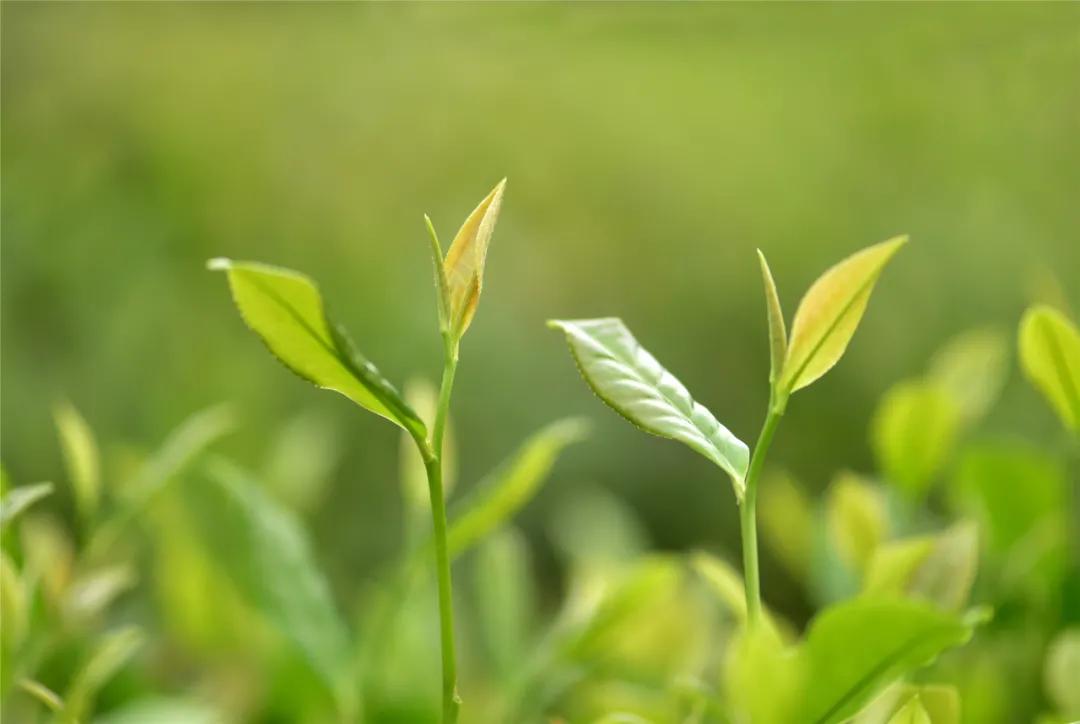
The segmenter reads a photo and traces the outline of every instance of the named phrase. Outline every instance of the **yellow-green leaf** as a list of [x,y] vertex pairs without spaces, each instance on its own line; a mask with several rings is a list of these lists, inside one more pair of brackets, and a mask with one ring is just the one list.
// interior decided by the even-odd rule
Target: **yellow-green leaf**
[[1057,412],[1066,426],[1075,431],[1080,431],[1080,331],[1060,312],[1048,306],[1037,306],[1029,309],[1021,320],[1019,338],[1019,353],[1022,366],[1027,377],[1046,397]]
[[1070,721],[1080,717],[1080,689],[1077,685],[1077,675],[1080,670],[1080,627],[1075,626],[1059,632],[1048,648],[1044,673],[1044,681],[1047,694],[1062,716],[1068,717]]
[[896,712],[890,719],[888,724],[932,724],[929,713],[927,712],[920,699],[919,695],[916,694],[909,699],[907,703]]
[[73,488],[79,512],[85,517],[93,516],[99,505],[101,490],[100,467],[98,448],[91,429],[83,417],[72,404],[65,402],[57,405],[54,411],[54,419],[61,445],[63,457],[69,480]]
[[883,498],[878,491],[857,475],[845,472],[840,474],[827,491],[826,512],[830,540],[843,561],[856,572],[864,570],[887,531],[887,521]]
[[950,394],[959,410],[964,421],[969,423],[983,416],[998,398],[1005,383],[1008,371],[1008,342],[1004,334],[997,329],[985,328],[969,330],[958,335],[947,343],[934,357],[930,366],[928,378]]
[[883,268],[896,252],[907,240],[907,236],[900,236],[861,250],[827,270],[810,288],[802,299],[796,312],[779,387],[788,393],[805,387],[819,378],[837,363],[851,339],[864,312],[874,286]]
[[317,386],[338,392],[363,407],[420,436],[424,434],[424,424],[381,373],[355,349],[343,330],[327,317],[320,291],[309,277],[294,271],[258,263],[216,259],[210,261],[209,268],[227,273],[235,304],[248,327],[258,334],[273,354],[293,372]]
[[871,427],[871,442],[879,467],[887,479],[913,498],[919,498],[924,495],[952,451],[961,423],[961,412],[954,398],[943,388],[935,383],[921,380],[903,382],[896,385],[883,397],[874,416]]
[[455,337],[460,338],[470,325],[483,287],[483,276],[488,248],[499,213],[506,183],[504,178],[470,214],[456,235],[448,251],[443,265],[449,297],[449,315]]
[[52,483],[44,482],[36,484],[18,487],[12,489],[0,498],[0,530],[33,504],[52,493],[53,489]]
[[129,626],[104,635],[93,652],[73,679],[64,697],[65,705],[65,715],[73,722],[83,721],[85,716],[91,711],[94,700],[99,690],[131,659],[142,644],[144,638],[141,632],[134,626]]
[[759,248],[758,254],[765,293],[770,346],[770,384],[775,385],[778,378],[787,353],[787,332],[776,286],[766,259],[763,253]]

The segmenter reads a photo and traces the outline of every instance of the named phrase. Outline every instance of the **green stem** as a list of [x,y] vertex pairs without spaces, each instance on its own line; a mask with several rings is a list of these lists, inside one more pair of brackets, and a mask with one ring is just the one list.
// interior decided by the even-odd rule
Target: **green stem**
[[759,479],[769,447],[784,411],[783,403],[777,404],[775,400],[770,400],[769,410],[752,454],[745,482],[746,487],[740,511],[740,523],[743,553],[746,605],[749,625],[755,625],[761,617],[761,601],[756,524],[756,498]]
[[456,348],[448,343],[444,371],[430,444],[426,441],[418,440],[424,460],[428,480],[432,514],[437,577],[442,665],[442,724],[455,724],[461,703],[457,693],[451,570],[447,541],[447,518],[442,476],[443,440],[457,362]]

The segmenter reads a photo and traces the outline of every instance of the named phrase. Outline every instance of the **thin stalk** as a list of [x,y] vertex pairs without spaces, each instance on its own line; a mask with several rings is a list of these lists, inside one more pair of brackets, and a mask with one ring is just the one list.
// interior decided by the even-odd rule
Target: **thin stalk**
[[783,405],[770,400],[768,412],[752,454],[745,482],[746,487],[740,511],[740,519],[747,614],[749,625],[755,625],[761,617],[761,601],[756,522],[756,498],[759,479],[768,450],[783,413]]
[[430,442],[418,440],[423,457],[428,480],[432,514],[437,577],[442,667],[442,724],[456,724],[461,701],[457,692],[451,569],[447,541],[447,518],[442,476],[443,440],[457,362],[456,346],[447,342],[446,357],[438,404]]

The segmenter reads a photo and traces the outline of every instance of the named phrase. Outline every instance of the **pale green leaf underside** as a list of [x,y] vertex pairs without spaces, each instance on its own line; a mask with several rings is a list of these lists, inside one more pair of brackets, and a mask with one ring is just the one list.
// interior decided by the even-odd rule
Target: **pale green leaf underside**
[[319,290],[311,279],[295,271],[257,263],[215,259],[209,263],[210,268],[227,272],[235,304],[248,327],[259,335],[272,353],[293,372],[317,386],[338,392],[359,405],[407,429],[423,434],[424,426],[416,415],[403,401],[392,385],[355,349],[343,330],[332,323],[327,316]]
[[601,318],[588,320],[552,320],[549,325],[564,332],[581,374],[600,399],[629,421],[649,433],[683,442],[713,462],[730,475],[738,498],[742,497],[749,458],[749,448],[717,420],[709,410],[695,401],[684,386],[638,343],[619,318]]
[[0,499],[0,527],[6,526],[20,514],[36,502],[50,494],[53,490],[52,483],[44,482],[12,489]]
[[1075,431],[1080,430],[1080,331],[1060,312],[1048,306],[1038,306],[1028,310],[1021,321],[1019,341],[1021,363],[1028,378],[1047,398],[1067,427]]
[[862,317],[874,286],[884,266],[907,240],[907,236],[900,236],[861,250],[828,269],[810,288],[801,301],[795,315],[780,383],[781,388],[790,392],[807,386],[822,376],[837,363],[845,351]]

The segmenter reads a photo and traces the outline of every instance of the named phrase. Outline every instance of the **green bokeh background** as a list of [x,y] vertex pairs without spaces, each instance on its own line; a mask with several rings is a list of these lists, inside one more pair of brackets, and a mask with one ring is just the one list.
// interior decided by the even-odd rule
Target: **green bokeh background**
[[[224,448],[252,466],[267,456],[282,422],[302,411],[328,418],[345,446],[328,495],[309,520],[335,583],[348,590],[394,551],[398,539],[397,438],[393,426],[309,387],[275,364],[234,314],[222,278],[203,269],[214,255],[262,260],[310,272],[364,351],[395,381],[438,374],[440,352],[422,213],[428,211],[445,240],[496,180],[510,177],[478,316],[464,344],[454,407],[464,487],[481,476],[536,427],[572,412],[596,421],[591,441],[572,450],[521,522],[543,551],[549,513],[564,492],[587,483],[605,486],[635,506],[658,548],[724,547],[737,554],[736,510],[727,480],[706,462],[671,442],[642,437],[589,395],[547,318],[616,315],[740,437],[753,439],[766,405],[768,350],[755,247],[767,252],[788,314],[819,271],[854,249],[906,231],[913,240],[886,273],[846,358],[831,374],[792,400],[772,458],[818,490],[838,468],[873,469],[865,429],[876,399],[891,383],[922,371],[931,352],[956,331],[988,324],[1012,331],[1025,304],[1058,283],[1074,306],[1080,258],[1080,4],[843,5],[373,4],[4,4],[2,20],[2,456],[15,482],[63,478],[50,412],[56,399],[73,399],[114,457],[128,444],[152,448],[189,413],[220,400],[234,403],[242,424]],[[1056,428],[1052,416],[1016,373],[989,426],[1039,437]],[[798,616],[807,606],[767,556],[763,576],[766,597]]]

